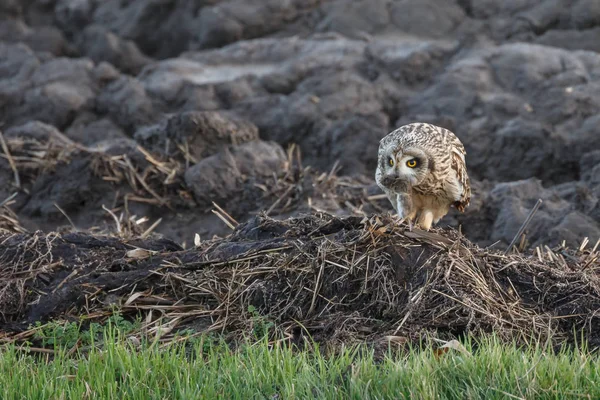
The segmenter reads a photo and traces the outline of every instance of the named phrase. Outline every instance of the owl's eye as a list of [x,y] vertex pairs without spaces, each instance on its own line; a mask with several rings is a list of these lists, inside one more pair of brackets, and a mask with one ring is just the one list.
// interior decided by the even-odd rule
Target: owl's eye
[[394,166],[394,162],[393,158],[390,157],[388,160],[388,162],[390,166]]
[[409,168],[414,168],[416,167],[418,163],[416,159],[411,159],[407,161],[406,164]]

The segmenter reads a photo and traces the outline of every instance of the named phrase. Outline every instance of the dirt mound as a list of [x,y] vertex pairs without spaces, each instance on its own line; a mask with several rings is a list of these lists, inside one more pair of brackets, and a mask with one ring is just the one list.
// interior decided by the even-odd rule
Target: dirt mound
[[276,220],[261,214],[240,225],[227,237],[199,242],[194,248],[186,249],[167,239],[130,239],[75,233],[3,233],[0,238],[0,310],[6,330],[5,337],[28,338],[28,324],[58,318],[96,320],[106,318],[117,305],[125,313],[143,313],[146,321],[166,328],[165,341],[178,329],[190,328],[205,332],[216,331],[231,333],[253,330],[260,323],[271,322],[291,339],[307,334],[326,342],[354,339],[378,340],[388,335],[417,339],[425,331],[444,337],[466,333],[478,334],[493,331],[506,338],[551,337],[556,341],[571,337],[573,331],[580,332],[594,345],[600,345],[600,319],[597,314],[600,304],[599,247],[586,246],[573,250],[562,248],[538,250],[529,255],[499,253],[478,247],[453,230],[409,231],[389,218],[336,217],[328,214],[318,213],[284,220]]

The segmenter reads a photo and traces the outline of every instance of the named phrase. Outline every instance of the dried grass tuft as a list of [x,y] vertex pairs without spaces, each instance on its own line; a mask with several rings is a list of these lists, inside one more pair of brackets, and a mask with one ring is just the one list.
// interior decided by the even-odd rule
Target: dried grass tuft
[[[200,332],[217,331],[235,336],[243,332],[254,331],[270,321],[291,341],[309,334],[315,339],[331,343],[359,340],[380,340],[387,335],[415,341],[426,332],[440,337],[493,332],[506,339],[546,338],[558,342],[571,337],[573,330],[582,332],[591,342],[599,344],[600,320],[600,263],[597,249],[547,249],[544,255],[505,254],[477,247],[453,230],[409,231],[395,223],[391,217],[354,217],[338,218],[322,212],[279,222],[262,214],[248,222],[237,226],[229,237],[199,243],[197,247],[185,251],[167,240],[128,240],[75,233],[66,235],[33,233],[4,235],[0,239],[0,307],[5,322],[19,327],[18,322],[87,316],[89,320],[103,319],[110,314],[110,304],[118,304],[124,313],[143,313],[146,319],[144,334],[151,334],[163,344],[175,339],[177,329],[191,328]],[[23,325],[5,336],[4,340],[23,339],[27,331]]]

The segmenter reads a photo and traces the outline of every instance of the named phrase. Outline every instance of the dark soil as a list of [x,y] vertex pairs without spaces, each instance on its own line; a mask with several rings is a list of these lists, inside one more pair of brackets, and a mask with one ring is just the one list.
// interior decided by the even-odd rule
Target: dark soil
[[227,238],[202,242],[187,251],[168,239],[121,239],[77,233],[60,234],[6,234],[0,238],[2,316],[10,334],[26,331],[31,323],[59,318],[77,320],[82,313],[92,320],[106,316],[115,304],[128,313],[154,311],[163,324],[180,330],[204,321],[204,331],[218,330],[231,334],[251,331],[258,313],[290,339],[309,334],[314,339],[328,343],[361,339],[380,340],[389,335],[416,341],[425,332],[441,337],[494,332],[502,337],[520,340],[550,337],[557,342],[572,337],[573,332],[581,334],[594,346],[600,345],[600,319],[596,312],[600,306],[600,280],[598,276],[598,252],[550,249],[539,255],[506,255],[474,246],[456,231],[407,231],[390,219],[350,217],[338,218],[325,213],[279,221],[260,215],[239,226]]

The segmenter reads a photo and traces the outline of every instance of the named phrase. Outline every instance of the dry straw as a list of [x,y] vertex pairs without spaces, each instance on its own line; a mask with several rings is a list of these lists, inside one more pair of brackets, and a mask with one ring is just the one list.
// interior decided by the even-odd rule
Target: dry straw
[[[6,234],[0,238],[0,310],[5,322],[24,329],[22,321],[85,317],[92,320],[105,318],[112,311],[108,304],[118,304],[125,313],[143,313],[146,319],[144,334],[153,334],[158,342],[170,342],[178,329],[191,327],[203,332],[216,331],[233,335],[250,331],[269,321],[274,323],[278,331],[291,340],[310,334],[314,339],[330,342],[354,340],[378,340],[386,335],[414,340],[427,331],[443,338],[460,334],[494,332],[507,339],[549,338],[559,341],[569,337],[574,329],[584,332],[593,343],[599,333],[600,286],[597,249],[559,249],[528,255],[502,253],[479,248],[454,231],[410,232],[387,217],[353,217],[339,218],[322,213],[280,221],[261,215],[237,227],[230,236],[200,243],[199,247],[184,251],[166,240],[127,240],[108,237],[93,237],[82,233],[60,234]],[[4,340],[24,339],[29,335],[16,329],[6,332]]]
[[[261,194],[254,200],[264,204],[268,214],[283,214],[300,209],[311,213],[301,217],[280,221],[263,213],[240,225],[225,205],[213,202],[214,212],[233,229],[228,237],[196,242],[196,246],[187,250],[168,240],[154,238],[152,231],[161,221],[144,230],[139,224],[147,219],[128,215],[128,202],[137,201],[172,208],[190,196],[181,179],[187,157],[162,161],[139,147],[136,154],[109,155],[56,138],[43,143],[33,139],[10,138],[2,148],[21,185],[83,151],[93,158],[91,165],[97,176],[107,181],[127,184],[129,192],[116,192],[114,206],[104,210],[118,228],[118,236],[92,236],[84,232],[60,233],[24,232],[9,207],[13,198],[5,200],[0,211],[0,274],[0,317],[4,326],[0,338],[6,342],[32,339],[35,329],[28,329],[30,323],[55,319],[104,320],[116,304],[125,314],[142,313],[145,320],[139,335],[150,335],[158,345],[173,342],[178,329],[191,328],[199,332],[217,331],[234,336],[274,323],[278,332],[293,341],[309,335],[320,341],[377,340],[390,336],[403,343],[417,339],[426,332],[442,337],[493,332],[508,339],[550,338],[558,343],[579,330],[593,343],[600,344],[600,268],[598,247],[584,242],[578,249],[537,248],[530,254],[506,253],[479,248],[454,230],[412,231],[380,213],[379,197],[367,195],[364,182],[335,176],[335,170],[321,174],[301,165],[299,150],[291,147],[283,174],[250,183]],[[341,218],[319,211],[331,204],[357,215]]]

